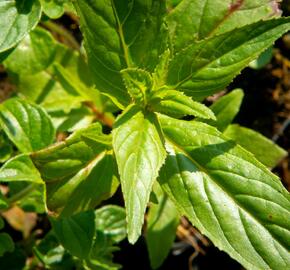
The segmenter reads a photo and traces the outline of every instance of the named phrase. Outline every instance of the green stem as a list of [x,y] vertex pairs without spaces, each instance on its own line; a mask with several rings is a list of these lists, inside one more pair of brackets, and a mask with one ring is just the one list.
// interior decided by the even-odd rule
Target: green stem
[[78,50],[80,49],[80,45],[79,44],[73,36],[68,30],[63,27],[52,21],[47,21],[40,23],[49,30],[58,34],[65,38],[69,44],[72,48]]

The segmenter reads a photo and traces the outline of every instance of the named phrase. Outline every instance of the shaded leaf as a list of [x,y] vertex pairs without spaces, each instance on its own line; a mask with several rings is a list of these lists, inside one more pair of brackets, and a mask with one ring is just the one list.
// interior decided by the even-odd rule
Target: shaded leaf
[[167,195],[163,193],[163,192],[159,186],[158,186],[157,192],[158,204],[152,204],[149,211],[147,218],[147,224],[146,241],[149,253],[150,262],[153,269],[160,267],[168,255],[174,241],[177,227],[179,223],[179,215],[174,204],[170,200]]
[[280,161],[286,156],[287,156],[287,152],[272,141],[261,134],[251,129],[239,126],[240,125],[229,125],[227,129],[222,133],[228,138],[232,139],[240,145],[249,151],[254,154],[257,159],[266,166],[271,168],[275,167],[278,163]]
[[88,211],[86,212],[82,212],[70,217],[63,218],[57,219],[51,219],[52,226],[55,233],[58,239],[65,249],[69,251],[73,255],[78,257],[84,260],[88,255],[90,251],[93,244],[93,240],[95,233],[95,216],[93,211]]

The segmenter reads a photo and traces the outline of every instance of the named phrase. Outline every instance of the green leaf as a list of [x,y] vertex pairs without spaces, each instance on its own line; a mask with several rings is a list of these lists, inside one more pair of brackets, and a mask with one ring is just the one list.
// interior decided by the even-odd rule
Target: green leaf
[[88,211],[86,212],[82,212],[70,217],[57,219],[51,219],[52,226],[55,233],[58,239],[65,249],[69,251],[73,255],[78,257],[84,259],[88,256],[90,251],[93,244],[93,239],[96,231],[95,224],[95,216],[93,211]]
[[213,126],[217,127],[220,131],[224,131],[227,127],[233,120],[238,113],[243,99],[244,95],[243,91],[241,89],[238,89],[234,90],[228,94],[218,99],[210,108],[212,110],[216,117],[216,121],[210,120],[201,120],[204,122]]
[[146,71],[141,69],[133,68],[129,68],[121,71],[124,83],[126,87],[128,92],[133,100],[138,104],[145,106],[147,103],[147,99],[149,94],[153,89],[153,81],[151,75]]
[[41,8],[39,2],[34,0],[20,0],[4,1],[2,0],[0,4],[0,30],[1,28],[0,36],[0,52],[5,51],[15,46],[18,42],[22,40],[26,34],[34,28],[40,19],[41,15]]
[[60,212],[64,216],[68,216],[81,211],[92,209],[102,201],[112,196],[115,192],[119,184],[117,177],[117,168],[115,160],[111,152],[106,150],[111,148],[111,137],[103,134],[99,123],[95,123],[87,128],[79,130],[69,137],[64,141],[37,152],[32,153],[31,157],[35,165],[38,169],[47,186],[48,207],[51,211]]
[[112,205],[107,205],[95,211],[95,218],[96,226],[97,230],[102,231],[113,243],[117,243],[123,240],[126,236],[126,214],[124,208],[118,206]]
[[65,3],[69,1],[65,0],[40,0],[42,7],[44,13],[49,17],[53,19],[55,19],[61,17],[65,11],[64,6]]
[[168,49],[166,50],[165,50],[163,54],[160,56],[159,63],[157,64],[153,74],[154,85],[155,89],[158,89],[165,85],[166,83],[168,72],[168,68],[170,60],[170,50]]
[[0,181],[3,182],[22,181],[35,183],[39,184],[43,184],[42,179],[38,171],[35,167],[33,163],[28,155],[23,154],[13,158],[8,161],[1,167],[0,172]]
[[207,96],[221,90],[228,85],[235,76],[262,52],[266,49],[279,37],[290,29],[290,18],[280,18],[256,23],[216,36],[191,44],[175,55],[170,63],[167,84],[173,88],[182,91],[195,99],[201,100]]
[[37,73],[45,69],[52,63],[56,50],[55,41],[51,34],[47,31],[41,28],[36,28],[35,30],[31,31],[29,35],[26,35],[22,41],[18,45],[5,61],[4,64],[7,69],[12,72],[24,75],[33,74]]
[[20,151],[25,153],[30,152],[41,149],[49,145],[53,142],[55,135],[55,131],[53,126],[51,120],[47,114],[41,107],[32,104],[26,101],[17,98],[13,98],[6,101],[0,105],[0,123],[4,131],[12,142],[15,144]]
[[218,248],[225,251],[232,257],[249,269],[286,269],[290,262],[290,258],[288,250],[290,241],[290,227],[288,221],[290,217],[290,207],[289,194],[276,176],[260,163],[248,152],[233,142],[226,139],[214,128],[199,122],[188,122],[161,116],[161,124],[167,140],[167,149],[169,153],[165,164],[160,173],[160,182],[165,191],[174,202],[181,213],[187,216],[193,224],[204,234],[209,237]]
[[270,18],[281,14],[276,1],[262,0],[207,0],[183,0],[167,17],[167,22],[169,26],[171,37],[175,51],[179,51],[196,40],[206,39],[205,38],[224,33],[261,20]]
[[174,241],[177,227],[179,223],[179,215],[174,205],[160,187],[156,185],[158,188],[156,192],[158,199],[158,204],[152,204],[149,211],[147,219],[147,226],[146,241],[148,248],[151,265],[154,270],[160,267],[168,255]]
[[209,108],[202,104],[198,102],[193,101],[191,98],[180,92],[175,90],[163,90],[155,93],[150,101],[150,105],[154,111],[169,115],[173,117],[180,118],[189,115],[202,118],[209,119],[215,119],[215,115]]
[[121,184],[125,202],[128,228],[127,228],[129,241],[132,243],[136,242],[141,232],[144,219],[144,215],[154,181],[158,175],[159,170],[164,161],[166,155],[163,144],[158,122],[155,115],[149,112],[143,112],[134,106],[127,109],[117,121],[113,131],[113,146],[116,157],[121,180]]
[[85,46],[88,56],[89,64],[94,76],[96,87],[110,96],[115,98],[115,102],[122,108],[129,103],[129,97],[122,82],[120,71],[129,67],[137,67],[152,71],[158,61],[158,57],[164,49],[166,39],[162,33],[163,22],[162,18],[165,13],[165,1],[147,1],[139,0],[135,1],[129,0],[116,1],[106,0],[94,1],[76,0],[76,6],[77,12],[81,20],[81,28],[84,35]]
[[222,133],[227,137],[234,140],[237,143],[249,151],[254,154],[257,159],[266,166],[272,168],[276,166],[286,155],[287,157],[287,152],[272,141],[267,138],[261,134],[255,131],[248,128],[242,127],[238,125],[229,125],[227,129]]

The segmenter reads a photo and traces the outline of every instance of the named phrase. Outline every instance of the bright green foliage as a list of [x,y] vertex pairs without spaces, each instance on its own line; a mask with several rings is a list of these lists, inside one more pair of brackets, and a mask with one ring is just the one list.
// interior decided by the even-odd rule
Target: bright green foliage
[[34,183],[42,183],[42,180],[40,175],[37,169],[36,169],[29,156],[28,156],[24,154],[15,157],[11,159],[1,167],[0,174],[0,181],[10,182],[15,181],[24,181]]
[[70,1],[66,0],[40,0],[42,7],[43,11],[48,17],[53,18],[58,18],[62,16],[65,10],[65,5]]
[[129,68],[121,71],[124,83],[128,91],[128,92],[135,103],[139,104],[145,107],[147,103],[148,96],[153,89],[153,81],[151,77],[150,73],[140,69],[135,69]]
[[170,200],[167,195],[163,192],[159,185],[156,185],[154,190],[157,196],[158,204],[152,204],[149,211],[147,219],[147,227],[146,240],[148,248],[151,265],[154,270],[160,267],[166,257],[167,257],[175,238],[176,231],[179,221],[179,215],[176,209],[174,204]]
[[186,215],[197,228],[211,239],[220,249],[224,250],[234,258],[238,260],[249,269],[286,269],[290,261],[288,250],[289,244],[289,237],[288,233],[289,227],[290,208],[289,195],[275,175],[271,173],[249,153],[231,141],[226,140],[217,130],[203,123],[180,121],[162,116],[161,122],[167,141],[168,156],[165,165],[162,169],[160,181],[161,185],[180,210],[182,214]]
[[35,27],[39,20],[41,15],[41,8],[40,4],[38,0],[10,0],[12,1],[0,0],[0,30],[1,28],[0,37],[0,52],[5,51],[13,47],[30,31]]
[[[238,112],[243,98],[243,90],[237,89],[218,99],[210,108],[198,102],[222,90],[246,67],[284,33],[290,30],[290,18],[277,18],[280,14],[276,1],[264,0],[176,0],[68,0],[0,1],[0,59],[16,89],[15,96],[0,104],[0,162],[6,162],[0,169],[0,182],[5,183],[8,193],[0,194],[0,207],[2,212],[16,205],[25,211],[50,214],[52,229],[38,245],[32,232],[27,242],[34,246],[34,256],[26,268],[35,269],[41,264],[48,269],[118,269],[122,266],[113,263],[113,252],[118,249],[117,244],[127,236],[130,243],[135,243],[142,232],[146,210],[149,203],[145,235],[152,267],[157,269],[167,256],[174,241],[180,215],[184,215],[219,248],[225,251],[248,269],[286,269],[290,265],[289,246],[290,199],[288,193],[279,180],[267,167],[273,167],[287,154],[284,150],[253,130],[231,124]],[[57,18],[74,3],[85,45],[81,47],[69,33],[48,18]],[[113,196],[119,185],[119,178],[126,209],[106,204],[105,200]],[[14,248],[11,239],[4,232],[0,234],[0,255]],[[72,45],[73,49],[59,43],[47,30],[35,27],[40,18],[42,8],[45,15],[41,24],[55,33],[60,40]],[[13,253],[7,253],[13,257],[19,250],[18,246]],[[106,206],[96,209],[101,203]]]
[[16,98],[8,100],[0,105],[0,123],[2,128],[9,138],[17,147],[21,152],[25,153],[30,152],[41,149],[49,145],[53,142],[55,135],[55,131],[51,121],[46,112],[40,107],[31,103]]
[[113,145],[121,178],[122,189],[125,201],[127,216],[129,241],[132,243],[136,242],[140,234],[144,218],[144,215],[149,198],[153,183],[157,178],[159,170],[165,159],[165,151],[162,140],[159,126],[155,115],[149,112],[145,112],[139,111],[137,107],[133,106],[128,108],[117,121],[113,133]]
[[155,93],[152,97],[150,104],[152,110],[174,117],[179,118],[183,117],[187,115],[194,116],[207,119],[214,119],[216,118],[213,112],[209,108],[202,104],[194,101],[189,97],[185,95],[181,92],[174,90],[162,90]]
[[53,38],[50,33],[40,28],[37,28],[33,31],[23,39],[5,61],[4,64],[9,71],[26,76],[24,75],[31,75],[41,71],[48,67],[51,63],[54,57],[56,50],[55,42]]
[[249,151],[254,154],[257,159],[266,166],[271,168],[277,165],[279,161],[287,155],[287,152],[281,148],[272,141],[268,139],[259,133],[253,130],[237,125],[231,125],[222,133],[228,138],[232,139],[240,145]]

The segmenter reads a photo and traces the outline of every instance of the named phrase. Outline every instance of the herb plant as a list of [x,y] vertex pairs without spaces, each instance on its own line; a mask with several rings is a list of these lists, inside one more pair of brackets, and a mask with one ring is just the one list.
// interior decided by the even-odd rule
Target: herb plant
[[[35,241],[33,250],[36,261],[51,269],[117,269],[121,266],[112,263],[112,253],[126,236],[133,245],[141,235],[146,210],[149,204],[145,234],[152,267],[157,269],[166,257],[173,243],[180,216],[184,216],[217,246],[248,269],[289,269],[290,219],[290,196],[276,175],[269,171],[287,154],[284,150],[257,132],[231,123],[238,111],[243,97],[243,90],[237,89],[222,97],[209,108],[201,103],[205,98],[222,90],[245,68],[290,28],[290,18],[281,17],[277,2],[266,0],[188,0],[176,1],[154,0],[80,0],[69,1],[52,0],[1,0],[0,5],[0,58],[16,88],[16,94],[0,104],[0,161],[4,163],[0,170],[0,180],[9,191],[0,196],[0,205],[3,213],[16,206],[26,211],[49,214],[52,228],[41,241]],[[83,37],[83,48],[79,48],[76,40],[49,18],[59,18],[65,10],[80,17],[80,27]],[[8,233],[2,232],[0,236],[0,256],[14,250],[14,244]],[[120,184],[126,208],[103,202],[114,195]],[[63,36],[65,43],[60,43],[48,30]],[[1,218],[0,227],[4,225]]]

